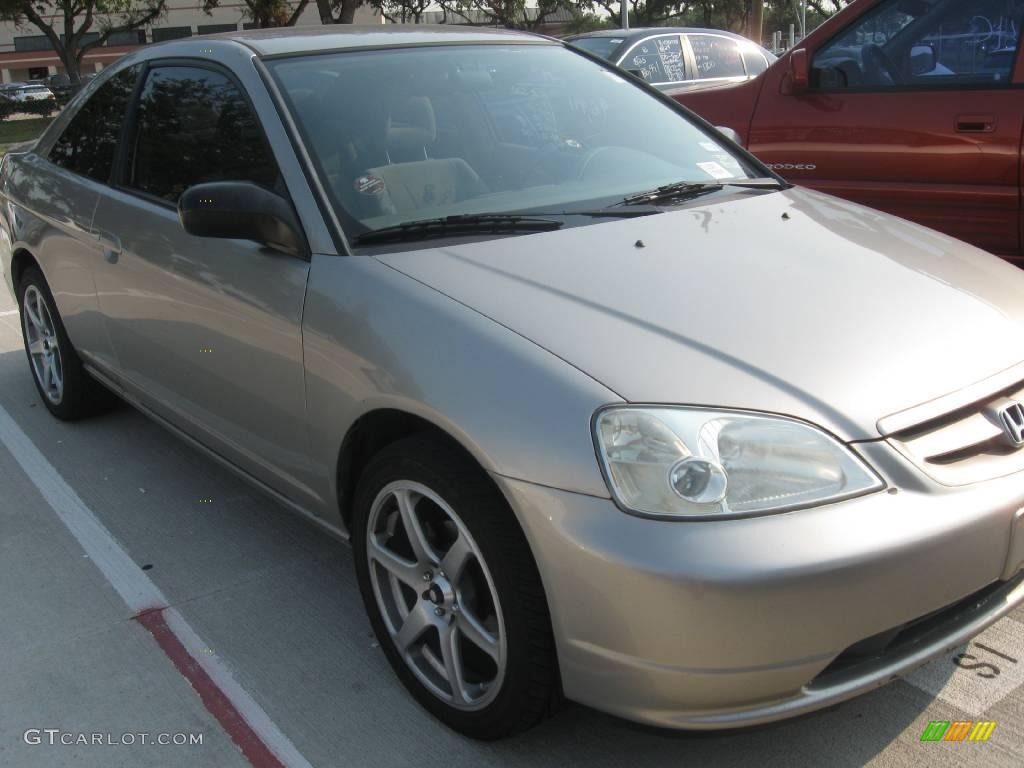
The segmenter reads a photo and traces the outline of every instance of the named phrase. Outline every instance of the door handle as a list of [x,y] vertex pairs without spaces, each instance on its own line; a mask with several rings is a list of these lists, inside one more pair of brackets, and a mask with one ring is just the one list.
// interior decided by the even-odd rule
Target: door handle
[[117,236],[110,233],[103,233],[97,232],[96,236],[102,250],[104,259],[109,263],[114,264],[118,261],[122,248],[120,239]]
[[997,121],[995,116],[990,114],[963,114],[956,117],[956,131],[964,133],[989,133],[994,132]]

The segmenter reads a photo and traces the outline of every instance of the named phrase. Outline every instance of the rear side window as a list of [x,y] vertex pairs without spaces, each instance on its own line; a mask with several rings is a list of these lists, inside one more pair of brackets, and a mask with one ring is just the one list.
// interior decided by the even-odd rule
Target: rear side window
[[688,36],[694,55],[699,78],[704,79],[739,77],[745,76],[746,72],[737,42],[727,37],[712,35],[693,34]]
[[747,75],[753,77],[758,75],[767,70],[769,65],[767,60],[761,52],[756,50],[744,49],[742,54],[746,67],[746,71]]
[[680,35],[662,35],[639,43],[631,48],[621,63],[622,68],[639,73],[646,82],[653,84],[664,84],[684,81],[686,77]]
[[150,70],[140,97],[135,134],[128,166],[128,186],[175,204],[186,188],[202,183],[216,181],[250,181],[272,189],[278,177],[277,167],[264,140],[260,125],[239,88],[225,74],[204,68],[168,65]]
[[119,72],[97,90],[75,115],[51,149],[49,155],[51,162],[71,171],[104,183],[109,181],[120,134],[139,68],[135,66]]

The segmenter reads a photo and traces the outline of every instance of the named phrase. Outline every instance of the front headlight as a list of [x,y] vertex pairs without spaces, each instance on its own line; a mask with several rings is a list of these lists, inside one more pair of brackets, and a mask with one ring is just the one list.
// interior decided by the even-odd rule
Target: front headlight
[[611,490],[621,507],[643,514],[677,517],[713,517],[764,514],[823,504],[882,489],[883,483],[850,449],[818,428],[790,418],[731,411],[677,407],[615,407],[601,411],[595,420],[595,441]]

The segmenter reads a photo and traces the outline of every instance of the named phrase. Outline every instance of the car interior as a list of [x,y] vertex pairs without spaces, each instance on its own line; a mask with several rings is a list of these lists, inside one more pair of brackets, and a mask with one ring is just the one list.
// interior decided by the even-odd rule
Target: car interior
[[951,87],[966,85],[1009,83],[1024,18],[1024,0],[984,0],[969,4],[954,0],[897,0],[880,6],[815,54],[811,77],[822,90],[841,90],[851,88],[882,88],[898,86]]
[[[598,198],[604,189],[633,193],[670,181],[708,177],[698,166],[699,161],[721,162],[732,173],[743,175],[738,162],[724,149],[707,141],[697,128],[677,119],[671,108],[647,98],[609,69],[602,78],[573,76],[598,64],[558,46],[530,46],[514,49],[495,46],[436,48],[421,51],[348,53],[275,62],[274,69],[330,194],[347,215],[369,227],[451,213],[518,210],[566,201]],[[375,90],[358,87],[370,76],[380,85]],[[552,55],[565,59],[556,64],[546,62]],[[658,141],[651,141],[646,131],[658,132]]]

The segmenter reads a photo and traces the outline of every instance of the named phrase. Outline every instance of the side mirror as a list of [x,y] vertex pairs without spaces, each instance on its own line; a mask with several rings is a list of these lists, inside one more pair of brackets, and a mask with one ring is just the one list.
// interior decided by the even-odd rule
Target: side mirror
[[937,59],[934,48],[930,45],[924,44],[913,45],[910,55],[911,72],[913,76],[919,76],[926,75],[934,71],[937,65]]
[[179,197],[178,214],[185,232],[200,237],[251,240],[294,256],[301,256],[307,251],[300,225],[289,203],[278,195],[253,183],[225,181],[200,184],[189,188]]
[[735,143],[742,146],[742,140],[738,132],[727,126],[716,126],[716,130]]
[[793,50],[789,57],[790,63],[791,91],[794,93],[799,93],[807,89],[810,84],[810,71],[808,51],[804,48]]

